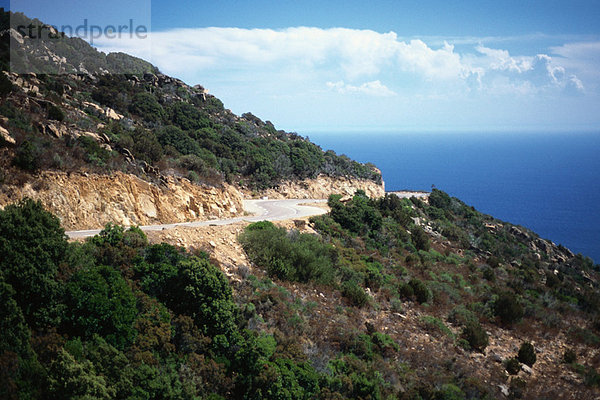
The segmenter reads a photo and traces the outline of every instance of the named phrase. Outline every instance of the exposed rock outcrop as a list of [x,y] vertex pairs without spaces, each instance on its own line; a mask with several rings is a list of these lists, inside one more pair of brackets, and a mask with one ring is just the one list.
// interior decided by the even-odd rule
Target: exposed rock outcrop
[[3,127],[0,126],[0,143],[3,141],[8,144],[13,145],[17,144],[16,143],[15,139],[13,138],[8,130]]
[[338,178],[322,176],[312,179],[307,179],[300,181],[287,181],[279,185],[279,187],[261,192],[260,196],[267,196],[274,199],[289,198],[307,199],[311,198],[315,199],[326,198],[331,194],[340,194],[344,196],[352,196],[358,190],[364,190],[367,195],[373,198],[380,197],[385,195],[385,191],[384,182],[380,185],[374,182],[369,180]]
[[45,207],[60,218],[63,226],[67,230],[102,228],[108,222],[126,225],[144,225],[235,217],[243,212],[242,195],[237,189],[229,185],[224,185],[220,188],[195,185],[185,179],[166,178],[160,186],[145,181],[135,176],[118,172],[112,175],[78,174],[70,174],[54,172],[44,172],[23,187],[5,186],[0,194],[0,206],[4,206],[27,196],[37,200],[41,200]]

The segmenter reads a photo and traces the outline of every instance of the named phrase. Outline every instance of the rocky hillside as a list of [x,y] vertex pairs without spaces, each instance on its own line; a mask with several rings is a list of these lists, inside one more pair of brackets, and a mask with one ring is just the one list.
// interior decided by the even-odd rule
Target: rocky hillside
[[[166,76],[144,61],[122,54],[102,54],[80,40],[67,37],[56,39],[57,33],[50,27],[21,15],[12,15],[23,25],[41,26],[46,39],[32,39],[13,29],[2,30],[2,51],[6,56],[9,51],[8,44],[12,44],[11,62],[23,62],[32,73],[19,75],[5,72],[0,76],[0,124],[2,130],[3,169],[15,168],[29,174],[47,170],[107,173],[118,171],[134,174],[148,181],[156,181],[162,176],[185,177],[193,182],[215,186],[226,182],[248,190],[263,190],[276,187],[285,182],[324,177],[365,180],[381,184],[381,173],[371,165],[363,165],[330,151],[326,152],[299,135],[278,130],[269,121],[265,122],[250,113],[237,116],[225,108],[221,102],[200,85],[192,87],[177,79]],[[20,185],[25,178],[15,170],[4,174],[3,180]],[[2,18],[6,24],[9,13],[3,13]]]
[[58,219],[30,200],[0,210],[0,315],[0,397],[9,399],[142,398],[199,399],[594,399],[600,395],[599,351],[600,267],[584,257],[540,238],[529,230],[487,216],[437,190],[426,201],[388,196],[371,200],[362,191],[343,201],[341,194],[329,197],[330,213],[305,221],[239,223],[230,226],[184,227],[152,233],[151,241],[139,230],[111,226],[83,243],[67,243]]
[[211,217],[226,217],[241,213],[240,191],[249,196],[325,197],[334,192],[352,193],[359,188],[377,196],[384,194],[381,173],[373,165],[363,165],[330,151],[326,152],[298,135],[277,130],[270,122],[264,122],[249,113],[238,117],[225,108],[222,103],[200,86],[191,87],[179,80],[164,75],[145,61],[123,54],[103,54],[77,38],[61,37],[53,28],[19,14],[12,14],[12,26],[40,26],[43,39],[29,38],[16,29],[8,28],[9,14],[3,12],[1,16],[4,27],[0,42],[5,66],[8,52],[13,70],[30,69],[30,74],[3,72],[0,76],[0,208],[25,196],[40,199],[46,207],[60,217],[67,229],[100,227],[109,222],[124,224],[168,223]]
[[[523,228],[488,216],[437,189],[423,199],[384,195],[380,171],[319,148],[300,136],[283,132],[250,114],[235,116],[201,87],[190,87],[129,56],[102,56],[79,41],[33,44],[17,31],[2,31],[4,53],[10,39],[38,70],[30,74],[0,73],[0,229],[0,398],[5,399],[415,399],[598,399],[600,395],[600,266]],[[328,214],[304,220],[187,228],[153,232],[149,239],[140,229],[108,225],[100,234],[81,243],[68,242],[63,228],[95,227],[111,221],[126,225],[231,216],[240,212],[241,192],[246,196],[321,197],[330,192]],[[70,69],[60,76],[43,73],[60,64]],[[122,66],[135,68],[131,74],[114,74]],[[97,54],[91,61],[76,55]]]

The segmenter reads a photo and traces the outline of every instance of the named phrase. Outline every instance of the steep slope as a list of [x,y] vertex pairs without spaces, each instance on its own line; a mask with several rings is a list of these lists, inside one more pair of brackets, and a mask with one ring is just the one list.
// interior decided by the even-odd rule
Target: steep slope
[[[28,67],[31,74],[0,73],[0,160],[2,189],[0,207],[25,196],[39,198],[71,228],[95,227],[106,222],[124,223],[171,222],[205,217],[210,214],[228,216],[233,208],[240,214],[239,189],[249,196],[273,195],[284,192],[287,197],[326,197],[334,191],[342,189],[349,194],[360,188],[377,195],[384,194],[381,173],[373,165],[363,165],[330,151],[324,152],[317,146],[296,134],[277,130],[270,122],[264,122],[250,113],[238,117],[225,108],[222,103],[200,86],[190,87],[180,80],[163,75],[148,62],[123,54],[103,54],[77,38],[61,37],[53,28],[19,14],[12,14],[12,25],[41,27],[41,39],[24,36],[22,31],[7,28],[2,31],[2,54],[10,53],[11,66],[17,70]],[[146,197],[172,190],[189,190],[173,203],[173,207],[187,211],[140,213],[131,196],[79,197],[75,195],[95,186],[97,180],[112,181],[105,188],[107,193],[112,193],[134,181],[136,176],[147,182]],[[74,189],[62,191],[49,180],[47,191],[43,183],[47,176],[66,176],[61,174],[47,175],[48,171],[67,173],[64,183]],[[200,191],[206,192],[204,200],[210,202],[211,213],[197,212],[188,199],[198,198]],[[217,190],[228,201],[212,200],[210,192]],[[3,12],[1,18],[6,25],[10,15]],[[99,214],[90,219],[91,211]],[[127,175],[114,175],[117,170]]]
[[[124,169],[140,175],[177,174],[214,184],[224,181],[255,189],[265,189],[286,181],[325,176],[355,178],[381,183],[381,174],[370,165],[363,165],[329,151],[325,152],[305,138],[278,130],[269,122],[264,122],[250,113],[237,116],[224,108],[222,103],[200,86],[191,87],[179,80],[160,74],[156,68],[141,60],[122,54],[104,55],[77,38],[34,40],[10,28],[2,33],[4,45],[10,40],[14,52],[24,55],[10,60],[21,60],[30,66],[32,73],[25,75],[6,74],[2,78],[5,88],[0,112],[5,119],[3,125],[16,142],[16,154],[25,142],[34,148],[28,151],[46,154],[57,153],[59,157],[42,157],[29,164],[25,161],[19,164],[26,169],[93,169],[97,170]],[[49,63],[48,69],[56,68],[56,61],[67,68],[60,74],[44,74],[35,62]],[[42,23],[28,20],[24,15],[12,15],[25,25]],[[128,66],[128,74],[119,73]],[[54,29],[43,25],[45,32]]]

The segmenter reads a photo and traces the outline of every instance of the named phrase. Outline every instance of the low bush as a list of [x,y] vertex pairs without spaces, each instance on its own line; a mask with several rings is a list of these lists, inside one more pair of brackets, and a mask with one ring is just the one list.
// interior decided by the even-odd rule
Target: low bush
[[515,358],[511,358],[505,361],[505,368],[507,372],[511,375],[517,375],[521,369],[521,365],[519,361]]
[[489,340],[487,333],[483,328],[478,322],[473,322],[466,325],[463,329],[461,336],[462,339],[466,340],[471,348],[482,352],[488,346]]
[[418,279],[413,279],[409,282],[409,286],[412,288],[415,297],[417,301],[421,304],[426,303],[430,300],[432,295],[429,289],[425,283]]
[[406,300],[412,300],[414,293],[412,286],[407,283],[401,283],[398,288],[398,292],[400,297]]
[[353,306],[362,307],[368,304],[369,300],[369,297],[365,291],[359,285],[354,282],[345,282],[342,286],[342,295],[350,301]]
[[464,326],[471,324],[478,323],[478,319],[476,315],[472,311],[468,310],[465,306],[459,305],[452,309],[448,316],[448,321],[452,323],[457,324]]
[[51,104],[48,109],[48,119],[51,120],[59,121],[63,121],[65,117],[64,113],[60,108],[53,104]]
[[569,364],[572,364],[576,362],[577,360],[577,356],[576,352],[572,349],[566,349],[563,355],[562,362]]
[[426,315],[419,318],[420,321],[424,326],[427,331],[431,333],[440,333],[449,337],[453,338],[454,334],[450,330],[444,323],[443,321],[433,316]]
[[528,342],[524,342],[520,347],[517,358],[520,362],[529,366],[532,367],[535,363],[537,359],[533,345]]
[[494,312],[496,316],[500,318],[501,323],[505,325],[511,325],[516,322],[520,321],[524,314],[523,306],[519,302],[516,297],[514,293],[508,292],[504,292],[494,303]]
[[421,227],[415,226],[411,230],[411,240],[417,250],[428,251],[430,250],[430,245],[429,238],[425,232]]
[[13,164],[22,169],[30,172],[34,172],[40,168],[40,157],[42,152],[40,148],[34,143],[26,139],[17,149],[15,158],[13,160]]
[[323,283],[332,283],[334,273],[333,266],[337,256],[334,248],[330,245],[322,242],[319,236],[291,231],[281,228],[275,227],[272,223],[263,221],[248,226],[239,238],[240,242],[250,258],[256,264],[266,268],[269,275],[280,279],[305,282],[316,281]]

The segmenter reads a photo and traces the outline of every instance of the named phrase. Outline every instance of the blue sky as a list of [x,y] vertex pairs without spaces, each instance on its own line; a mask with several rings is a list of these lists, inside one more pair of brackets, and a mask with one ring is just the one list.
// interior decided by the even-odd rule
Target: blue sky
[[307,133],[314,131],[431,131],[502,131],[506,130],[553,131],[600,130],[600,1],[370,1],[251,1],[128,1],[64,1],[60,3],[22,0],[12,3],[13,7],[55,25],[79,23],[85,17],[99,25],[113,24],[133,18],[147,25],[152,32],[144,41],[123,39],[117,41],[100,38],[94,44],[104,51],[124,51],[150,60],[164,72],[182,79],[190,84],[202,84],[236,113],[250,111],[284,129]]

